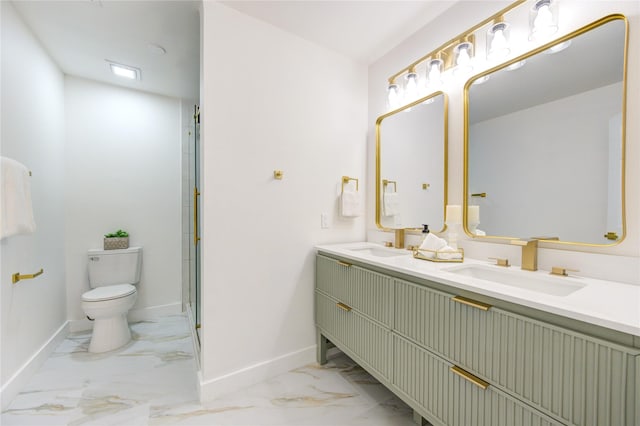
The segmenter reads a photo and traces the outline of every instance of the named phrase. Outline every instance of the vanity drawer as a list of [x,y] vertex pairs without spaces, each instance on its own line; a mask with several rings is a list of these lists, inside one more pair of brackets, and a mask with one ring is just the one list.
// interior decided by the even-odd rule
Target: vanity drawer
[[393,279],[387,276],[358,267],[347,262],[337,260],[318,255],[316,259],[316,287],[328,295],[348,305],[352,308],[380,322],[388,327],[392,327],[393,289]]
[[454,301],[451,295],[397,279],[395,295],[396,305],[395,329],[401,334],[498,387],[503,389],[522,399],[534,407],[565,422],[578,425],[636,425],[638,420],[638,401],[640,389],[640,351],[615,344],[492,307],[486,311]]
[[435,424],[451,426],[517,426],[522,425],[535,426],[558,425],[562,424],[530,407],[487,383],[481,385],[488,386],[484,389],[452,371],[453,365],[439,357],[399,336],[394,336],[394,385],[405,397],[412,400],[423,409],[429,421]]
[[361,315],[346,304],[328,297],[316,290],[316,323],[322,334],[339,347],[348,349],[361,359],[359,360],[365,363],[389,381],[392,370],[392,361],[391,332],[387,329]]

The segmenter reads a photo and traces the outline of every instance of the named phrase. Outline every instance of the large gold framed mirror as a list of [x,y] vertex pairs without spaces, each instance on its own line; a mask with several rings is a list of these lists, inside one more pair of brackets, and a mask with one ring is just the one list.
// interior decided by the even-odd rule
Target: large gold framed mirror
[[432,230],[436,231],[445,229],[445,208],[447,200],[447,159],[448,97],[442,92],[437,92],[379,117],[376,122],[376,223],[378,227],[386,230],[397,229],[421,229],[423,224],[428,224]]
[[473,77],[466,83],[464,92],[465,132],[464,226],[466,233],[474,237],[519,238],[541,237],[548,241],[595,246],[613,245],[622,241],[626,233],[624,202],[626,88],[626,65],[628,38],[628,22],[622,14],[608,16],[533,51]]

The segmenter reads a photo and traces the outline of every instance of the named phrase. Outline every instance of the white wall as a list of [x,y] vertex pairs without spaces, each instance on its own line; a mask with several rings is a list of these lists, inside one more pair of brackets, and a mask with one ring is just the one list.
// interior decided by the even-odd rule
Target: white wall
[[[0,364],[3,409],[28,378],[23,367],[56,333],[66,322],[65,274],[64,265],[64,150],[64,76],[19,17],[10,2],[2,1],[1,6],[1,88],[1,154],[23,163],[32,171],[31,185],[33,206],[37,229],[32,235],[10,237],[0,241],[1,272],[0,276],[1,308]],[[44,274],[36,279],[22,281],[14,286],[10,280],[14,272],[32,273],[44,268]]]
[[[640,195],[640,122],[634,118],[640,113],[640,82],[636,77],[640,71],[640,50],[632,48],[640,43],[640,34],[632,29],[640,26],[640,6],[639,2],[613,1],[584,2],[577,0],[564,0],[560,3],[563,11],[559,37],[611,13],[624,13],[629,20],[631,30],[628,55],[627,117],[626,124],[627,158],[626,179],[626,207],[627,237],[620,245],[607,248],[564,246],[545,243],[539,251],[539,268],[544,269],[559,265],[580,270],[583,275],[640,283]],[[386,82],[388,77],[447,41],[507,6],[511,2],[465,2],[453,6],[437,19],[416,33],[369,67],[369,135],[367,161],[368,167],[368,179],[375,179],[375,144],[373,129],[376,117],[386,112]],[[450,97],[449,124],[449,204],[463,204],[463,131],[464,127],[463,108],[463,82],[449,84],[444,89]],[[520,248],[504,244],[494,244],[467,240],[463,244],[466,256],[482,259],[492,256],[508,257],[515,265],[520,263]],[[377,231],[374,218],[375,199],[372,186],[368,190],[368,239],[381,240],[390,238]]]
[[[341,175],[359,178],[362,191],[368,185],[365,175],[366,123],[366,67],[337,54],[214,2],[205,1],[203,11],[203,95],[201,99],[203,155],[202,316],[202,399],[208,398],[315,360],[315,333],[313,320],[314,244],[364,240],[364,218],[340,219],[336,213]],[[329,214],[332,224],[330,229],[320,229],[320,214]],[[274,169],[284,170],[284,180],[273,180]]]
[[67,292],[68,318],[76,321],[85,317],[80,306],[81,294],[89,289],[87,267],[87,249],[102,248],[103,234],[120,229],[128,231],[130,235],[130,246],[143,246],[142,276],[138,288],[138,298],[133,310],[156,308],[160,312],[179,312],[181,308],[181,254],[182,250],[181,193],[181,112],[179,100],[67,76],[65,82],[66,149],[64,160],[66,187],[65,195]]

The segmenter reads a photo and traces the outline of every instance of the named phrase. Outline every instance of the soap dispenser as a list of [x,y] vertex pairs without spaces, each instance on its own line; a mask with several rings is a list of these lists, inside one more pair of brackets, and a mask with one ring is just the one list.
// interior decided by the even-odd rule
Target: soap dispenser
[[429,226],[428,224],[422,224],[423,228],[421,232],[422,233],[421,244],[424,243],[425,240],[429,233],[430,233]]

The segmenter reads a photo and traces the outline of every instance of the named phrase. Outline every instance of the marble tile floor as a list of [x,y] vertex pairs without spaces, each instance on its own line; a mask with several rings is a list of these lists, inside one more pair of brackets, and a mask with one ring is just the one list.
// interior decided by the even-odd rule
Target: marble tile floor
[[337,352],[325,366],[310,364],[245,389],[202,404],[198,401],[196,368],[191,337],[185,316],[180,315],[131,324],[133,340],[123,348],[104,354],[87,353],[90,332],[77,333],[70,336],[58,347],[27,386],[1,415],[0,426],[27,425],[43,426],[66,425],[118,425],[289,426],[414,426],[411,409],[345,355]]

